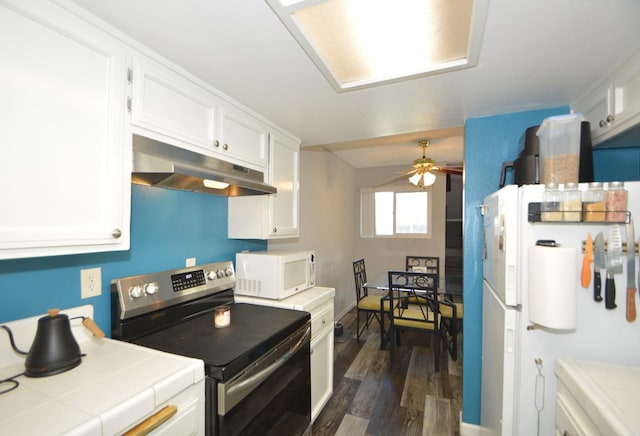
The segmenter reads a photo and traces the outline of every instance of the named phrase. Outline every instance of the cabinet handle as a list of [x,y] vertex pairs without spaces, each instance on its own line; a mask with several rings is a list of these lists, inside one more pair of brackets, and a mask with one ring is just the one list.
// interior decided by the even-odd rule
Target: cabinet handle
[[226,144],[223,144],[223,148],[224,150],[228,150],[228,144],[224,143]]
[[133,428],[128,431],[123,435],[128,436],[139,436],[146,435],[152,431],[157,428],[177,413],[177,407],[173,405],[168,405]]
[[220,144],[218,140],[215,140],[214,143],[214,145],[216,148],[220,146]]
[[610,114],[611,115],[608,115],[606,119],[607,123],[611,123],[615,120],[615,116]]
[[272,231],[274,232],[272,233],[277,233],[277,229],[275,226]]
[[603,120],[600,120],[599,123],[599,127],[602,128],[606,127],[607,123]]
[[112,232],[112,237],[115,239],[117,239],[121,237],[122,235],[122,231],[119,229],[114,229]]

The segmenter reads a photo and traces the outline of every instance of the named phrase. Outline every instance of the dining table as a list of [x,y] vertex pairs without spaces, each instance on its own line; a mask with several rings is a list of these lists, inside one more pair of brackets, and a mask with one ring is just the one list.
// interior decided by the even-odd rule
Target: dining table
[[[388,272],[379,273],[375,275],[374,279],[365,283],[364,286],[368,291],[369,295],[380,295],[384,297],[388,297],[389,291],[389,285]],[[452,300],[462,298],[462,290],[451,290],[446,288],[444,276],[439,281],[436,291],[438,296],[443,296]],[[390,317],[384,307],[383,299],[381,300],[380,309],[381,328],[380,335],[380,348],[383,349],[390,340],[390,334],[389,329],[384,329],[384,316]],[[401,271],[399,270],[389,270],[392,271]]]

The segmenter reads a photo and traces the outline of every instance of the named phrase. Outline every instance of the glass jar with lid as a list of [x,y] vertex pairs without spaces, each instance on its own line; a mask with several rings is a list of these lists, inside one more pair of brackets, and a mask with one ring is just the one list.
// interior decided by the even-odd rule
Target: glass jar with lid
[[626,222],[627,213],[627,204],[628,194],[624,187],[624,182],[609,182],[606,200],[606,221],[611,222]]
[[574,222],[578,222],[581,220],[582,204],[582,194],[578,187],[578,183],[567,183],[564,188],[564,191],[562,197],[562,202],[561,206],[563,214],[563,221]]
[[548,183],[543,194],[543,200],[541,204],[541,220],[546,222],[553,221],[562,221],[563,217],[563,213],[561,208],[563,197],[563,193],[558,189],[558,185],[554,183]]
[[605,217],[607,193],[603,188],[603,182],[590,182],[588,188],[583,194],[583,221],[588,222],[605,222]]

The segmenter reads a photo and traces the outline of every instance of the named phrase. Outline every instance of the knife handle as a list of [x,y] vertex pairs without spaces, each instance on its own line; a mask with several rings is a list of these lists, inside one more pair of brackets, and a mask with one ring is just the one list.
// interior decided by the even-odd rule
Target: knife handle
[[581,275],[581,283],[582,287],[587,288],[589,287],[591,275],[590,266],[591,262],[589,258],[586,256],[584,256],[583,261]]
[[601,292],[601,276],[600,271],[596,269],[594,272],[594,300],[597,302],[601,302],[603,298],[602,299]]
[[636,311],[635,296],[636,288],[627,288],[626,313],[626,318],[628,322],[635,321],[636,317]]
[[614,278],[607,276],[606,280],[605,291],[605,305],[606,309],[615,309],[617,306],[615,302],[616,295],[615,282]]

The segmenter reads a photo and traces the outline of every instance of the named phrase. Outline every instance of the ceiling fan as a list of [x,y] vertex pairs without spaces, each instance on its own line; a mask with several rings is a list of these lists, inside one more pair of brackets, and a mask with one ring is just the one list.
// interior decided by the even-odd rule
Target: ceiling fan
[[408,172],[394,178],[378,186],[386,185],[386,184],[406,178],[408,178],[409,182],[415,186],[424,189],[430,186],[435,182],[436,178],[432,171],[448,174],[462,175],[463,171],[463,166],[444,166],[436,165],[434,159],[426,157],[426,149],[430,144],[430,140],[420,140],[419,145],[422,149],[422,157],[413,161],[413,169]]

